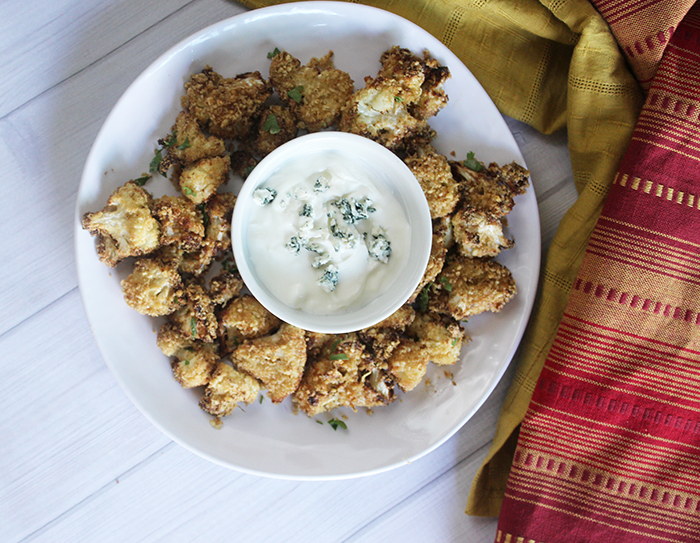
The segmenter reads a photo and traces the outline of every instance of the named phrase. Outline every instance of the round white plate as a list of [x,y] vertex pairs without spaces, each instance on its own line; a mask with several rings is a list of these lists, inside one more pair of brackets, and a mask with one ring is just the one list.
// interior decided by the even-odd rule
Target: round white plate
[[[102,126],[86,162],[77,199],[75,222],[75,246],[80,289],[92,331],[105,361],[128,396],[152,423],[181,445],[213,462],[248,473],[290,479],[329,479],[370,475],[403,465],[431,451],[452,436],[481,406],[503,375],[521,339],[535,297],[540,259],[540,236],[538,212],[533,188],[519,198],[509,218],[510,231],[516,237],[516,246],[498,257],[512,271],[520,291],[501,313],[481,315],[470,320],[466,327],[473,340],[454,367],[430,367],[426,382],[387,407],[374,409],[374,413],[343,411],[316,417],[322,425],[302,414],[293,415],[290,400],[275,406],[266,398],[226,417],[222,429],[214,429],[197,403],[202,391],[182,389],[172,376],[169,361],[157,348],[155,332],[161,322],[136,313],[123,302],[119,281],[131,272],[130,261],[110,270],[98,261],[93,238],[79,226],[83,213],[101,209],[114,189],[147,170],[158,139],[168,134],[178,111],[184,81],[208,64],[226,77],[257,69],[267,78],[269,61],[266,54],[276,48],[285,49],[305,63],[313,56],[320,57],[332,49],[336,66],[348,72],[359,88],[365,76],[377,74],[381,52],[396,44],[419,53],[426,49],[453,74],[446,87],[450,103],[429,123],[439,134],[433,145],[443,154],[463,159],[470,150],[483,162],[524,162],[515,141],[497,109],[469,71],[445,46],[419,27],[391,13],[364,6],[338,2],[303,2],[251,11],[210,26],[174,46],[144,71],[124,93]],[[167,180],[153,178],[145,187],[157,196],[174,191]],[[344,415],[347,429],[334,431],[325,421]],[[445,368],[453,373],[453,379],[445,376]]]

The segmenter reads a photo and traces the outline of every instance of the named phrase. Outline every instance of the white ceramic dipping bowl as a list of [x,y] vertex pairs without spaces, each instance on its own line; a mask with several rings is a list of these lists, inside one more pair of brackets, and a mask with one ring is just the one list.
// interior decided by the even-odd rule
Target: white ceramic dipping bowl
[[[359,330],[376,324],[396,311],[406,302],[417,287],[425,271],[431,250],[432,230],[429,208],[422,188],[405,163],[393,153],[378,143],[363,137],[343,132],[324,131],[298,137],[281,146],[264,158],[249,175],[239,193],[232,220],[232,244],[236,264],[245,283],[253,296],[269,311],[285,322],[309,331],[338,334]],[[266,181],[290,161],[309,163],[309,177],[317,172],[319,158],[336,153],[365,172],[377,186],[383,186],[399,205],[408,223],[407,234],[411,239],[401,244],[406,248],[405,265],[394,269],[389,284],[361,304],[344,309],[319,312],[292,307],[278,298],[256,271],[270,262],[254,261],[248,242],[252,214],[256,205],[253,194],[257,189],[266,187]],[[271,232],[279,226],[274,219],[263,226]],[[286,251],[285,245],[280,244],[279,251]]]

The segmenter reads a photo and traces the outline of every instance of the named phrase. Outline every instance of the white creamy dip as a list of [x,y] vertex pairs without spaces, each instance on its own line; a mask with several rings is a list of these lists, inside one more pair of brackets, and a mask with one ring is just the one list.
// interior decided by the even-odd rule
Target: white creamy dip
[[381,177],[381,173],[357,163],[340,152],[329,151],[290,159],[258,186],[253,193],[246,233],[250,261],[260,281],[277,298],[292,308],[315,314],[330,315],[361,307],[387,289],[399,275],[407,263],[410,239],[409,223],[401,205]]

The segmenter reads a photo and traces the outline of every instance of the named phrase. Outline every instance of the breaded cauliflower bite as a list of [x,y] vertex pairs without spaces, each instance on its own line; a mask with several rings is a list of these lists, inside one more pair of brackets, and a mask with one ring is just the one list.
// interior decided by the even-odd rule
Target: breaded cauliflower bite
[[438,153],[432,145],[427,143],[410,148],[408,156],[403,160],[419,182],[426,196],[432,220],[450,215],[456,207],[460,197],[460,187],[458,182],[453,178],[450,165],[446,157]]
[[175,352],[171,365],[174,377],[180,384],[184,388],[193,388],[205,385],[209,382],[214,371],[220,359],[218,353],[218,345],[211,343],[205,343],[197,341]]
[[516,285],[511,273],[506,267],[494,260],[471,258],[454,253],[434,283],[435,292],[430,295],[428,306],[429,310],[450,316],[456,320],[461,321],[485,311],[498,312],[514,297],[517,292]]
[[304,67],[299,60],[286,51],[283,51],[273,57],[270,66],[270,81],[282,101],[289,107],[297,122],[298,127],[313,132],[334,126],[339,121],[342,109],[354,91],[354,82],[346,72],[336,69],[332,60],[333,52],[329,51],[323,58],[313,58]]
[[160,244],[160,223],[152,216],[153,198],[147,191],[131,180],[114,191],[107,201],[107,205],[100,211],[93,213],[85,213],[82,219],[82,227],[94,236],[98,236],[98,243],[97,247],[99,259],[108,266],[114,267],[124,258],[148,254],[158,248]]
[[178,115],[171,131],[174,142],[169,147],[161,165],[160,171],[164,173],[173,164],[185,166],[204,158],[219,156],[223,156],[225,152],[225,145],[223,139],[212,135],[205,135],[196,119],[189,113],[181,111]]
[[200,73],[192,75],[185,85],[186,94],[181,97],[181,106],[194,117],[202,128],[221,138],[242,139],[248,136],[257,118],[263,109],[267,98],[272,94],[272,89],[258,71],[240,74],[232,78],[225,78],[208,66]]
[[430,361],[427,351],[421,343],[408,337],[404,337],[392,354],[388,362],[389,373],[394,377],[399,388],[405,392],[413,390],[421,381],[426,373],[428,364]]
[[415,302],[425,287],[432,283],[443,268],[451,239],[451,232],[450,217],[433,221],[433,229],[431,249],[428,264],[419,284],[408,301],[411,303]]
[[171,264],[166,264],[158,259],[145,257],[136,260],[133,272],[125,279],[121,281],[121,285],[125,302],[132,308],[142,314],[155,317],[169,315],[184,304],[184,293],[182,280],[176,268]]
[[406,328],[413,320],[415,316],[415,311],[410,305],[406,304],[394,313],[373,327],[363,329],[358,332],[359,337],[373,355],[380,360],[386,360],[399,343],[402,334]]
[[185,302],[183,306],[170,315],[168,320],[186,337],[192,340],[199,340],[208,343],[213,343],[217,339],[218,322],[214,311],[215,305],[201,284],[194,280],[186,282],[185,289]]
[[359,407],[375,407],[388,404],[394,400],[394,383],[391,377],[386,371],[386,364],[379,363],[371,357],[365,355],[365,347],[356,334],[346,334],[338,336],[328,336],[319,346],[314,358],[309,361],[301,383],[293,396],[293,405],[311,417],[338,407],[348,407],[355,410]]
[[247,405],[254,401],[259,394],[260,386],[257,380],[237,370],[224,362],[218,361],[215,369],[209,380],[199,405],[203,410],[212,415],[220,417],[230,415],[240,401]]
[[186,251],[191,251],[196,249],[200,246],[205,233],[202,214],[193,202],[184,197],[174,197],[165,195],[155,201],[153,213],[161,225],[160,244],[165,245],[175,244]]
[[468,343],[469,339],[464,330],[458,322],[448,317],[430,313],[418,313],[412,323],[408,326],[407,335],[423,346],[430,362],[439,365],[454,365],[458,360],[463,344]]
[[252,339],[266,335],[279,328],[281,324],[280,320],[261,305],[252,295],[246,294],[232,299],[219,314],[219,334],[222,339],[222,348],[225,353],[229,353],[236,349],[244,339]]
[[463,204],[451,218],[454,239],[462,254],[469,257],[495,257],[503,250],[513,247],[514,241],[506,237],[503,230],[504,226],[503,220],[490,214],[474,210],[471,206]]
[[306,361],[306,345],[304,331],[284,322],[275,334],[245,341],[232,353],[232,360],[238,369],[258,379],[267,390],[273,403],[279,403],[294,392],[297,388],[302,377]]
[[210,198],[217,190],[221,185],[227,182],[230,169],[230,157],[225,156],[223,157],[217,157],[203,158],[183,168],[178,177],[178,183],[183,195],[196,204],[201,204]]
[[244,285],[241,277],[238,272],[232,272],[223,270],[210,280],[208,294],[214,304],[221,307],[235,297],[239,295]]
[[257,135],[252,144],[254,150],[259,156],[263,157],[271,152],[278,147],[294,138],[297,133],[297,126],[295,118],[289,108],[281,105],[271,105],[263,111],[258,122],[257,129]]

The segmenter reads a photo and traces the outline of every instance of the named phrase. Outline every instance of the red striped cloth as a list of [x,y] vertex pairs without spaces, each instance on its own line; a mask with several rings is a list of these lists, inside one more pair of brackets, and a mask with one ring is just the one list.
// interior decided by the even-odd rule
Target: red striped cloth
[[[575,542],[638,543],[668,541],[700,542],[700,9],[691,9],[680,24],[667,22],[677,16],[682,1],[602,0],[595,2],[633,61],[638,41],[647,56],[634,67],[641,81],[651,71],[647,100],[590,242],[558,331],[522,426],[495,537],[498,543],[534,543]],[[664,3],[668,17],[653,21],[658,41],[626,40],[625,35],[645,8],[658,15]]]

